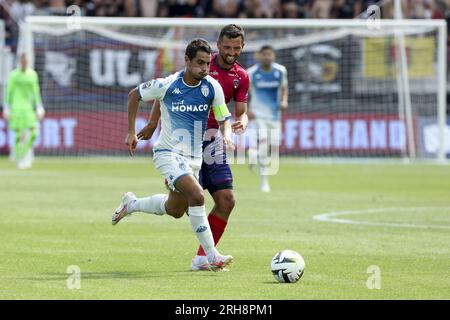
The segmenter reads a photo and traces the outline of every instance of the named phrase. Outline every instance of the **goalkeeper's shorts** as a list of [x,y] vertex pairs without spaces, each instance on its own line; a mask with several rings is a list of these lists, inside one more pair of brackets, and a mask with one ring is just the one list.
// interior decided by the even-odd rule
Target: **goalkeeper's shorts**
[[10,118],[8,123],[9,129],[16,130],[18,130],[30,128],[36,128],[38,124],[37,118],[35,113],[34,110],[29,110],[31,111],[25,110],[13,110],[11,113]]

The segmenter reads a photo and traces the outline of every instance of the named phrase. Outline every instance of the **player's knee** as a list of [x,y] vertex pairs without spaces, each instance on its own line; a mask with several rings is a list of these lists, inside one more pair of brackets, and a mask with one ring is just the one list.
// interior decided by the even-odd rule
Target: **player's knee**
[[190,193],[188,201],[190,206],[201,206],[205,204],[204,194],[203,190],[199,189],[197,190],[195,190]]
[[234,195],[231,193],[225,195],[219,199],[218,200],[216,204],[216,208],[218,212],[222,214],[227,215],[231,214],[232,211],[235,205],[235,200]]
[[176,197],[170,197],[169,195],[169,199],[170,200],[166,201],[165,206],[167,214],[177,219],[182,217],[186,211],[187,207],[187,205],[184,201],[180,201],[180,199]]

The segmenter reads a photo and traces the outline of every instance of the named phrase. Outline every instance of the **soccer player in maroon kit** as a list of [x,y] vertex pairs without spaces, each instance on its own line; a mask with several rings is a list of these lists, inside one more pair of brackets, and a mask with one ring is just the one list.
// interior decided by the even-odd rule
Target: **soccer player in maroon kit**
[[[214,206],[209,215],[208,219],[215,243],[217,245],[227,225],[229,217],[235,205],[235,199],[233,189],[233,179],[221,138],[217,133],[218,129],[218,123],[210,113],[207,128],[207,132],[203,146],[209,152],[204,152],[202,166],[200,172],[199,180],[204,189],[208,190],[214,201]],[[218,52],[212,56],[209,75],[219,81],[223,89],[227,105],[233,98],[235,103],[235,121],[232,125],[233,132],[240,135],[246,128],[248,123],[247,110],[247,104],[249,84],[249,78],[245,69],[237,61],[245,44],[244,40],[245,36],[243,29],[239,25],[231,24],[222,28],[217,42]],[[149,122],[136,136],[141,140],[149,140],[157,126],[160,116],[160,108],[159,101],[154,102]],[[196,256],[192,259],[191,270],[195,271],[210,270],[204,251],[200,245]],[[181,203],[168,208],[166,204],[166,212],[176,218],[180,217],[187,211],[183,204],[182,194],[178,194]],[[218,154],[214,153],[219,150]]]

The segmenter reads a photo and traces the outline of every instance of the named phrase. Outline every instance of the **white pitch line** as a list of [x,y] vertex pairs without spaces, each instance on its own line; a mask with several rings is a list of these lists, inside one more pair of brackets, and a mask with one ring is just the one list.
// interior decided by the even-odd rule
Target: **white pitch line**
[[388,212],[393,211],[417,211],[441,209],[448,210],[450,209],[450,207],[400,207],[398,208],[373,208],[354,210],[337,211],[314,215],[312,220],[327,222],[346,224],[363,225],[378,226],[382,226],[402,228],[435,229],[450,229],[450,226],[440,225],[425,225],[405,223],[374,222],[362,221],[357,221],[348,219],[335,218],[342,215],[360,215],[372,213]]

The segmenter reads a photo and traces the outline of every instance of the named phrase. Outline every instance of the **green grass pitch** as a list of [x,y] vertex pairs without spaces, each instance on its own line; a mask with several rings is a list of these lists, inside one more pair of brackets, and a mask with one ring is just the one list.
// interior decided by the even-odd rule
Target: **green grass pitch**
[[[319,299],[450,299],[450,166],[419,164],[323,164],[289,159],[282,160],[279,174],[271,178],[272,192],[268,194],[259,193],[258,176],[243,165],[233,165],[237,203],[226,232],[218,247],[220,251],[235,256],[235,262],[228,273],[189,272],[190,263],[198,244],[186,217],[176,220],[168,216],[136,214],[112,227],[110,218],[124,191],[132,191],[141,196],[165,192],[161,178],[148,158],[125,159],[121,158],[38,158],[32,170],[19,171],[4,156],[0,161],[0,299]],[[271,259],[278,250],[291,249],[303,254],[306,264],[305,274],[297,284],[280,284],[275,282],[269,267]],[[81,272],[80,289],[70,289],[69,266],[78,266]],[[341,212],[331,218],[344,219],[348,224],[313,220],[316,215]],[[369,289],[367,285],[378,274],[380,289]],[[207,194],[207,210],[213,204]],[[372,269],[377,267],[380,273],[374,274]]]

